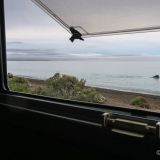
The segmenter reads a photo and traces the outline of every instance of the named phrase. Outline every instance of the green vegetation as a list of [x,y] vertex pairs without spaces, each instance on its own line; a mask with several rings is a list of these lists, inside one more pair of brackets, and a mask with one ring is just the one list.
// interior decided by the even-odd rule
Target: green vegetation
[[130,103],[132,105],[137,106],[143,108],[150,109],[150,105],[148,101],[143,97],[142,96],[138,96],[134,98],[133,98]]
[[9,88],[13,91],[15,91],[29,93],[47,96],[57,97],[60,98],[76,100],[89,102],[96,103],[104,103],[106,100],[104,96],[97,92],[95,88],[85,86],[86,81],[83,79],[79,79],[73,76],[58,74],[60,73],[56,73],[54,76],[44,81],[43,84],[38,84],[32,83],[32,80],[27,79],[19,77],[13,76],[12,74],[8,74],[8,80]]
[[9,87],[12,91],[23,92],[29,92],[30,91],[30,87],[28,81],[25,79],[20,77],[16,77],[14,76],[9,78],[9,75],[8,78],[8,83]]

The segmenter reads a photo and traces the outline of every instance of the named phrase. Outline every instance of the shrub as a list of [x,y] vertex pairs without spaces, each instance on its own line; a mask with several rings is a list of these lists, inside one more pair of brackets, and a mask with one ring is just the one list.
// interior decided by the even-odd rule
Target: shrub
[[141,96],[136,96],[138,97],[133,98],[130,103],[132,105],[137,106],[143,108],[149,109],[150,108],[150,104],[149,103],[145,98]]
[[56,97],[60,98],[76,100],[84,101],[88,102],[99,103],[104,103],[106,99],[105,98],[105,97],[96,91],[96,89],[89,87],[85,86],[86,81],[83,79],[79,79],[73,76],[58,74],[60,73],[56,73],[53,77],[50,78],[45,81],[44,82],[43,86],[37,85],[30,83],[33,85],[29,85],[28,81],[24,78],[13,76],[9,76],[8,74],[8,79],[9,87],[12,91],[23,92],[41,95],[48,96]]
[[8,81],[9,87],[11,91],[24,92],[30,92],[30,87],[28,82],[25,78],[19,77],[17,77],[13,76],[12,78],[8,78]]
[[105,97],[98,93],[97,92],[94,88],[86,87],[85,85],[86,81],[83,79],[79,79],[73,76],[66,75],[62,75],[58,73],[56,73],[53,77],[49,78],[46,82],[47,91],[46,92],[49,96],[53,96],[68,99],[70,99],[84,101],[98,103],[104,103],[105,101]]
[[106,99],[105,98],[104,96],[98,93],[97,92],[94,88],[87,88],[87,87],[83,89],[77,94],[78,95],[73,98],[76,100],[85,101],[89,102],[98,103],[104,103]]
[[42,95],[46,96],[44,95],[48,95],[46,93],[46,90],[43,88],[39,86],[38,88],[34,88],[31,92],[33,94]]

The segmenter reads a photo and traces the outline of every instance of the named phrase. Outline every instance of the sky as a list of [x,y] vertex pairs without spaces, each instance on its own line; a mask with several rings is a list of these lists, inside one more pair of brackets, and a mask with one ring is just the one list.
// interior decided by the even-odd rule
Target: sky
[[30,0],[5,0],[6,36],[8,54],[8,58],[11,60],[19,59],[17,60],[32,60],[36,59],[41,60],[55,59],[64,58],[62,59],[70,58],[74,59],[81,58],[100,58],[109,57],[116,58],[114,57],[123,58],[142,59],[139,57],[148,57],[154,60],[160,59],[160,32],[141,33],[135,34],[130,34],[109,36],[105,36],[89,38],[86,38],[85,41],[78,41],[78,40],[73,43],[70,42],[69,39],[71,35],[63,28],[43,11]]

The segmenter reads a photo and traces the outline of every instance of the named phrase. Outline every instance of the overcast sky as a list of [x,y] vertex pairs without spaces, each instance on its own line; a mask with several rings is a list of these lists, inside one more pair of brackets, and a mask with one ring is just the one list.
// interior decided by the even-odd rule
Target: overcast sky
[[[85,41],[75,41],[75,43],[69,42],[70,34],[43,11],[38,7],[30,0],[5,0],[5,6],[6,28],[6,35],[8,44],[6,48],[12,49],[12,53],[16,53],[21,54],[23,48],[23,52],[28,49],[34,49],[35,52],[40,50],[46,52],[46,50],[49,50],[50,56],[53,51],[57,56],[57,53],[62,55],[67,54],[80,56],[101,56],[106,55],[119,56],[123,56],[127,55],[127,56],[159,55],[160,57],[160,32],[154,32],[148,33],[120,35],[89,38],[86,38]],[[19,50],[19,52],[16,51]]]

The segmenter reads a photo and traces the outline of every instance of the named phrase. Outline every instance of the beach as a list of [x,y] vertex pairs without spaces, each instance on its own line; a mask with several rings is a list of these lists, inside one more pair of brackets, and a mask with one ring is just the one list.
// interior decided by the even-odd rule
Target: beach
[[[105,104],[108,105],[117,107],[134,108],[139,109],[143,109],[145,108],[141,108],[137,106],[130,105],[130,101],[134,98],[138,96],[141,96],[145,98],[148,102],[149,103],[151,108],[149,109],[151,110],[155,112],[160,112],[160,97],[157,95],[146,94],[140,93],[131,92],[115,90],[110,89],[106,89],[94,87],[94,88],[106,98],[106,100]],[[42,86],[42,88],[44,84],[44,80],[33,79],[31,78],[26,78],[31,86],[35,87]],[[148,109],[144,109],[146,110],[148,110]],[[92,86],[87,86],[90,87]]]
[[136,107],[132,105],[130,105],[130,101],[134,98],[138,96],[142,96],[143,97],[148,101],[150,105],[152,110],[156,111],[160,111],[160,97],[156,95],[145,94],[141,93],[136,93],[132,92],[122,91],[107,89],[96,88],[97,90],[98,91],[103,94],[106,98],[107,99],[106,104],[108,105],[122,107],[132,108],[136,108],[141,109],[138,107]]

